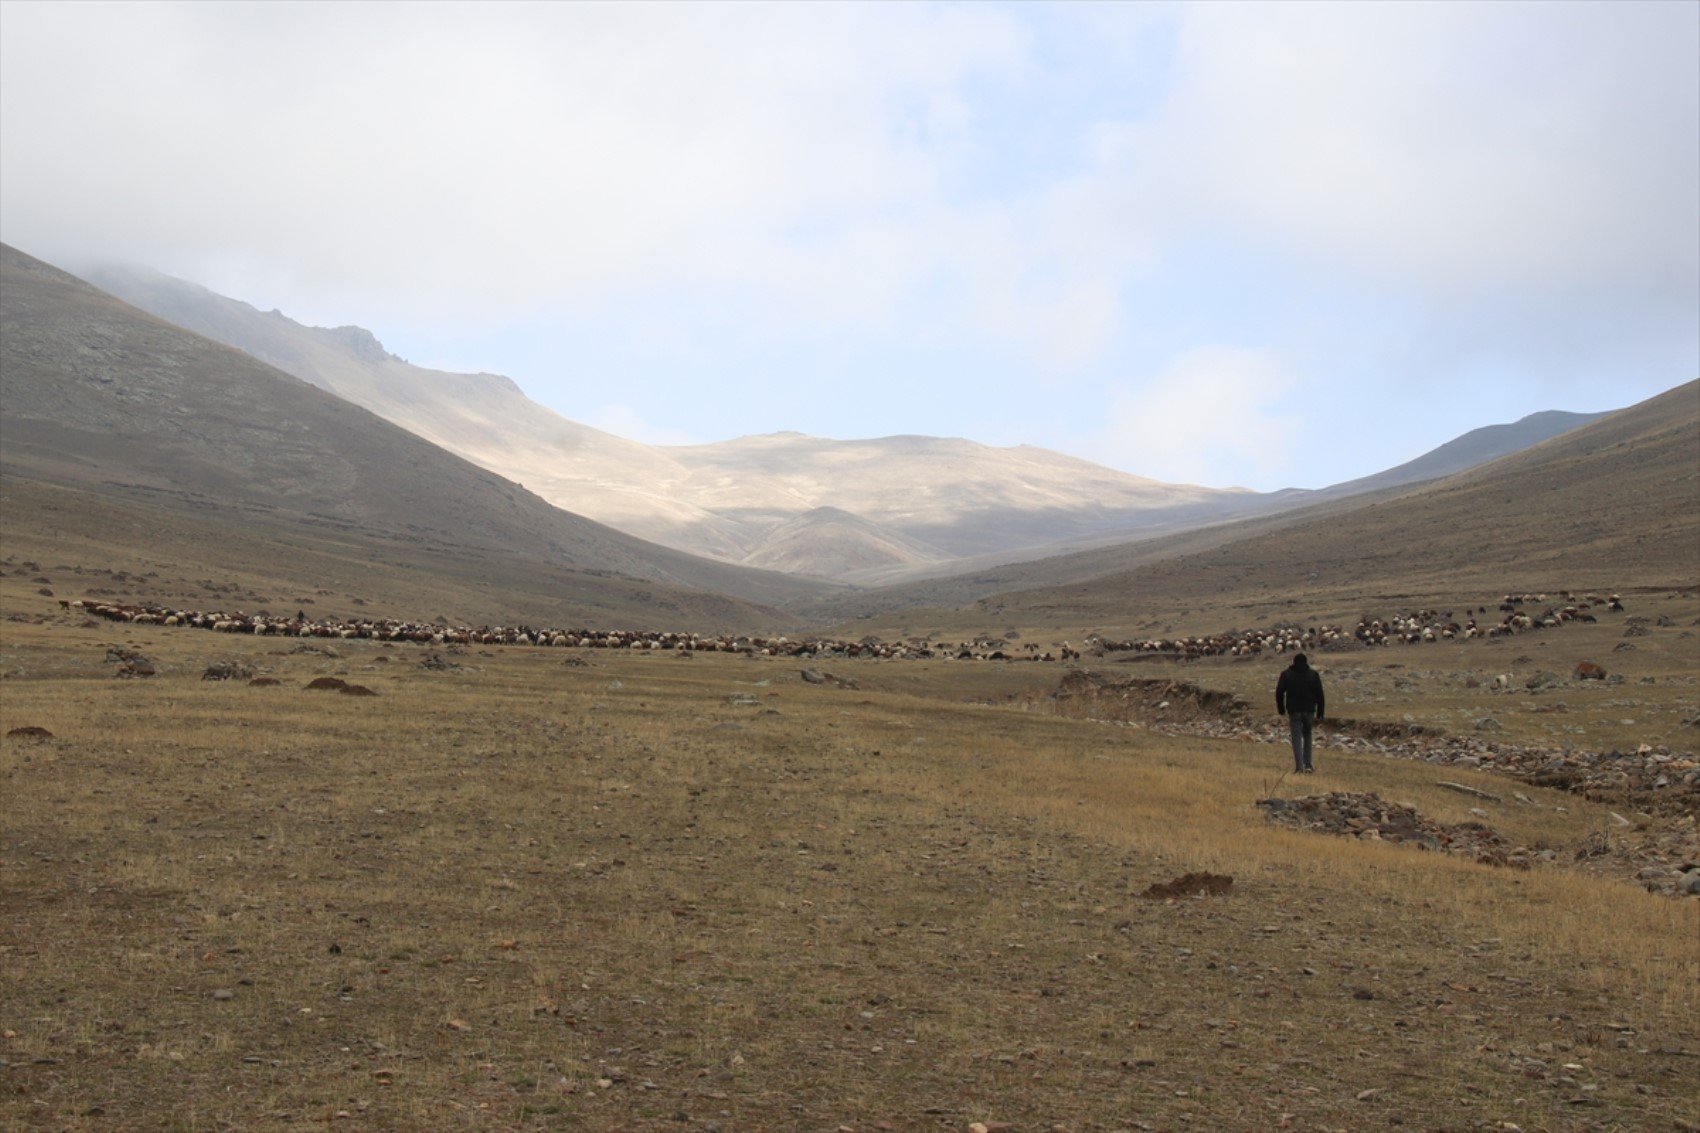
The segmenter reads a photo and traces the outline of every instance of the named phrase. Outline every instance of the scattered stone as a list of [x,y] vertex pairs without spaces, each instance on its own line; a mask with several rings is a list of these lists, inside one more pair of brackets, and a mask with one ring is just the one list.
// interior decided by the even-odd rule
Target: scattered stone
[[1497,802],[1502,801],[1500,796],[1467,785],[1449,781],[1439,781],[1437,786],[1475,797]]
[[1524,849],[1506,850],[1503,837],[1495,830],[1479,821],[1448,825],[1421,816],[1412,806],[1384,801],[1373,793],[1332,792],[1322,796],[1309,796],[1291,800],[1263,799],[1257,804],[1269,811],[1269,819],[1284,825],[1370,841],[1383,841],[1416,845],[1420,849],[1441,851],[1465,856],[1486,864],[1527,868],[1530,856]]
[[804,669],[799,672],[805,682],[845,689],[856,690],[860,687],[854,680],[836,677],[832,674],[813,669]]
[[1190,872],[1169,882],[1153,884],[1139,895],[1151,899],[1167,899],[1194,896],[1225,896],[1231,889],[1234,879],[1229,875],[1219,875],[1206,872]]
[[[1700,806],[1700,757],[1659,744],[1635,751],[1593,751],[1506,742],[1496,736],[1502,729],[1497,719],[1482,717],[1470,735],[1446,735],[1428,726],[1332,718],[1318,723],[1318,746],[1497,772],[1525,782],[1655,814],[1680,816],[1694,814]],[[1211,692],[1165,680],[1129,680],[1079,669],[1066,676],[1053,693],[1027,696],[1015,704],[1061,716],[1135,725],[1158,732],[1287,745],[1290,737],[1285,723],[1254,712],[1242,700],[1227,693]],[[1165,698],[1181,708],[1158,714],[1156,703]],[[1685,727],[1700,728],[1700,714],[1683,721]],[[1163,693],[1176,687],[1189,690],[1184,697]]]

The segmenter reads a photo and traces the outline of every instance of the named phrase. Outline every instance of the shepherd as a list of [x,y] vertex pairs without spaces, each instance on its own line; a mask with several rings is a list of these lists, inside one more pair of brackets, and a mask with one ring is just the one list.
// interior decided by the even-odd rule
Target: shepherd
[[1323,717],[1325,706],[1324,692],[1320,674],[1309,666],[1307,656],[1300,652],[1278,678],[1275,694],[1277,712],[1288,718],[1296,773],[1313,773],[1313,731],[1315,722]]

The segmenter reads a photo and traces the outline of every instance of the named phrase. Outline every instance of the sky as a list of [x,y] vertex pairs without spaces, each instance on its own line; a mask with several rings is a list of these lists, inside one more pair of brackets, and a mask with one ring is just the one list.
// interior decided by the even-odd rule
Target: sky
[[651,444],[700,443],[787,429],[839,439],[918,434],[1047,447],[1157,480],[1250,488],[1320,487],[1392,467],[1468,430],[1551,408],[1588,412],[1624,407],[1700,376],[1700,4],[1677,0],[1594,3],[683,3],[0,3],[0,240],[71,270],[102,261],[143,264],[313,325],[364,325],[408,361],[444,370],[500,372],[564,416]]

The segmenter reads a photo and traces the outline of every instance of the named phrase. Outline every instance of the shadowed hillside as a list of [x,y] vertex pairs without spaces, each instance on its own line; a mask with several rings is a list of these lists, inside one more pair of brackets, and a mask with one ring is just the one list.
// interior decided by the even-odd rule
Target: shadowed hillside
[[[264,534],[289,547],[297,540],[336,540],[354,555],[418,562],[444,557],[477,563],[477,574],[499,586],[505,560],[529,564],[523,570],[574,571],[585,577],[626,576],[614,585],[632,616],[646,607],[635,581],[657,588],[686,620],[721,620],[731,613],[721,593],[749,602],[768,602],[807,593],[819,584],[697,559],[556,509],[518,485],[455,457],[374,415],[233,350],[160,321],[8,247],[3,252],[3,459],[9,488],[27,480],[194,518],[209,541],[203,551],[216,558],[221,523],[236,540]],[[747,607],[734,620],[750,624],[773,617]],[[23,536],[12,520],[30,513],[8,509],[8,541]],[[83,509],[62,511],[62,527],[75,524]],[[719,592],[690,600],[687,589]]]
[[975,616],[1033,624],[1117,624],[1137,609],[1184,607],[1205,595],[1236,594],[1249,603],[1274,604],[1300,597],[1330,595],[1339,602],[1380,592],[1435,593],[1457,589],[1680,587],[1700,586],[1700,383],[1691,383],[1515,454],[1427,485],[1338,500],[1296,512],[1062,557],[808,603],[816,615],[877,618],[887,611],[977,603]]

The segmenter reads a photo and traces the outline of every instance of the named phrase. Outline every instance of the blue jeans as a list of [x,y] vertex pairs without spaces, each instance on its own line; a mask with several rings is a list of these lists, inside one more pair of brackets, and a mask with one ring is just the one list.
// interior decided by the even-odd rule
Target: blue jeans
[[1316,715],[1314,711],[1292,712],[1288,714],[1295,765],[1295,771],[1312,771],[1313,731]]

